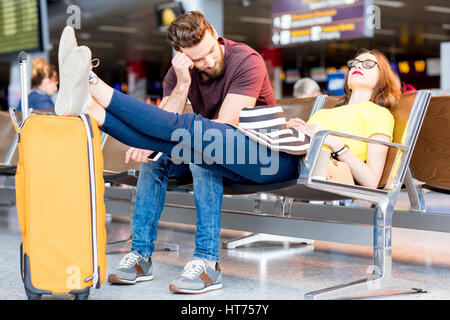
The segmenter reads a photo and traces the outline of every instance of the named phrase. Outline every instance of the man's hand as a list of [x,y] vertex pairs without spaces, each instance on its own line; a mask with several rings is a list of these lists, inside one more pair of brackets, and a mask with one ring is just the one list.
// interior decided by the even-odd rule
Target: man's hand
[[129,163],[130,158],[135,161],[138,162],[142,163],[142,162],[146,163],[149,162],[148,157],[150,155],[154,152],[150,150],[148,150],[140,149],[131,147],[131,148],[127,150],[126,154],[125,163]]
[[191,82],[191,78],[189,70],[194,67],[194,62],[185,54],[181,52],[177,51],[174,57],[171,62],[177,77],[177,85],[179,85],[190,86]]

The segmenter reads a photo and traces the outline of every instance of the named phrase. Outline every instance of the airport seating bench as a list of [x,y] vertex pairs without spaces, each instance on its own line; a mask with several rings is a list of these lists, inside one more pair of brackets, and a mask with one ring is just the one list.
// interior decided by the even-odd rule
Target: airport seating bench
[[[286,216],[293,199],[300,200],[321,200],[356,199],[366,200],[376,204],[376,210],[373,227],[373,252],[375,271],[369,278],[345,285],[306,294],[305,298],[330,298],[354,294],[377,286],[387,289],[398,288],[408,289],[417,292],[421,292],[420,285],[393,278],[391,273],[392,257],[391,247],[392,225],[392,216],[395,204],[401,187],[405,185],[408,191],[412,206],[418,211],[424,210],[420,203],[418,189],[409,166],[424,118],[431,98],[429,90],[403,95],[398,106],[393,112],[396,121],[393,143],[384,143],[389,146],[388,156],[379,188],[375,189],[366,188],[361,186],[352,186],[312,179],[311,174],[323,141],[328,133],[362,140],[374,143],[382,143],[377,141],[325,131],[318,133],[311,143],[311,148],[306,158],[306,169],[298,179],[281,183],[264,185],[250,184],[244,185],[225,180],[224,185],[225,194],[237,195],[259,193],[267,193],[277,195],[284,202],[281,207],[282,212],[281,216]],[[314,99],[302,99],[302,101],[280,101],[288,118],[295,117],[308,118],[311,111],[321,107],[328,108],[334,106],[338,97],[321,97]],[[135,164],[135,168],[124,171],[120,170],[105,176],[106,181],[117,182],[135,185],[140,170]],[[181,187],[189,189],[191,182],[188,176],[182,181],[175,179],[168,183],[177,188]],[[449,103],[447,98],[438,98],[434,101],[438,105],[438,109],[443,108]],[[104,153],[106,158],[107,150],[105,145]],[[435,169],[445,171],[445,167]],[[424,164],[415,167],[421,168]],[[126,145],[122,151],[126,150]]]

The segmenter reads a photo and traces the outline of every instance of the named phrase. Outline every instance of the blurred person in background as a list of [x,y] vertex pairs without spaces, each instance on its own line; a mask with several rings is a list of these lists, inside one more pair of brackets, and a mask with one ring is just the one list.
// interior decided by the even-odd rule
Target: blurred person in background
[[398,87],[401,90],[402,94],[417,92],[417,89],[412,85],[405,82],[401,80],[398,74],[394,72],[394,75],[396,83]]
[[[55,67],[47,62],[44,58],[40,57],[33,60],[32,65],[31,86],[31,90],[28,97],[29,108],[36,110],[54,110],[54,103],[51,96],[58,91],[58,74]],[[20,101],[17,111],[21,111],[21,103]]]
[[295,84],[294,83],[293,96],[296,98],[301,98],[316,97],[320,95],[321,94],[321,90],[318,84],[313,80],[309,78],[302,78],[298,80],[297,80]]

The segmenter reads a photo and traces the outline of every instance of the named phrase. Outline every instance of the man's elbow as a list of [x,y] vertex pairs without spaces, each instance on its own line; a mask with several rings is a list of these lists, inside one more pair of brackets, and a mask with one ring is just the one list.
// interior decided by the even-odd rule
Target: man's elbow
[[221,123],[228,124],[233,126],[238,127],[239,123],[239,120],[237,119],[230,119],[222,118],[218,117],[220,118],[213,120],[213,121]]

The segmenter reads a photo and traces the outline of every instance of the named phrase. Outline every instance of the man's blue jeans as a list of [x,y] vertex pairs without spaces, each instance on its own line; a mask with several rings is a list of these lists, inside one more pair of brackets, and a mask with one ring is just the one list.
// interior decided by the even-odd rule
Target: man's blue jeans
[[154,242],[157,237],[157,227],[164,205],[168,181],[169,177],[181,177],[192,173],[193,179],[194,198],[196,207],[196,222],[197,230],[195,238],[195,246],[194,257],[207,259],[218,262],[219,258],[218,254],[221,212],[223,193],[222,175],[216,174],[212,171],[192,164],[188,165],[175,165],[168,156],[164,155],[156,162],[142,163],[137,187],[136,205],[132,224],[133,236],[131,251],[135,251],[147,258],[151,256],[154,250]]

